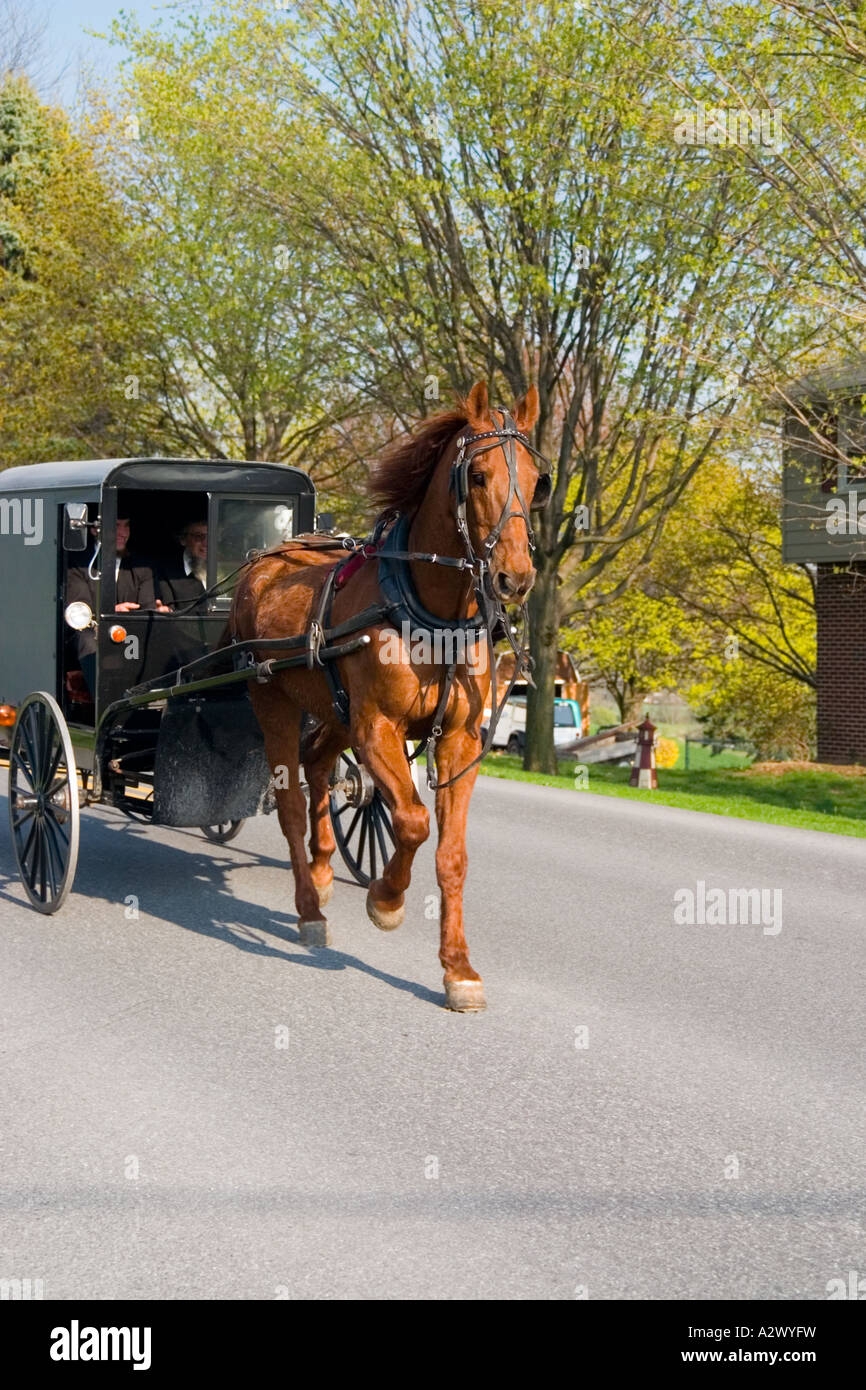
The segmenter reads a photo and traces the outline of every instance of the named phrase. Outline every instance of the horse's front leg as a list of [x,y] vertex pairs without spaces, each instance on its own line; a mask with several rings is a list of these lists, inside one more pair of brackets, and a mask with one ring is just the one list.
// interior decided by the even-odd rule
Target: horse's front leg
[[406,755],[404,739],[383,715],[355,729],[355,746],[358,754],[383,794],[391,810],[396,847],[380,878],[373,881],[368,891],[366,906],[371,920],[382,930],[392,930],[401,925],[404,917],[404,894],[409,885],[414,854],[429,834],[429,814],[418,795]]
[[[447,1007],[455,1011],[466,1012],[484,1010],[486,1003],[482,980],[470,963],[464,929],[463,910],[463,891],[467,868],[466,833],[468,809],[478,770],[475,766],[451,786],[442,786],[436,793],[436,815],[439,835],[436,856],[437,878],[441,894],[440,917],[440,960],[443,965]],[[479,741],[462,727],[447,733],[439,740],[436,751],[437,777],[440,783],[446,782],[470,764],[479,751]]]

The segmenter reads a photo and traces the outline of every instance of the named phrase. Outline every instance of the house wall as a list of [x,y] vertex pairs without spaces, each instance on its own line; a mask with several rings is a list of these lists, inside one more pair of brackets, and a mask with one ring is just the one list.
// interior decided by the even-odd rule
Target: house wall
[[[787,562],[840,563],[866,558],[866,487],[862,484],[851,489],[837,487],[835,460],[822,457],[807,426],[794,416],[786,420],[783,456],[783,498],[782,521],[783,560]],[[832,509],[828,509],[828,501],[842,498],[846,506],[843,534],[837,534],[836,525],[828,525]],[[862,519],[857,510],[857,505],[863,499],[865,504]],[[821,484],[828,476],[832,481],[827,491]],[[853,507],[848,502],[852,490],[854,494]]]
[[817,583],[818,758],[820,762],[845,764],[866,763],[866,564],[860,563],[853,572],[837,571],[825,566],[819,567]]
[[[856,512],[856,502],[866,496],[863,486],[855,488],[855,525],[838,535],[834,526],[828,526],[828,500],[842,497],[848,504],[849,490],[837,488],[834,460],[822,458],[807,427],[795,417],[789,417],[786,423],[783,456],[783,497],[782,520],[783,558],[786,562],[845,563],[853,559],[866,559],[866,518],[864,518],[864,533],[860,535]],[[822,487],[822,481],[832,475],[830,489]]]

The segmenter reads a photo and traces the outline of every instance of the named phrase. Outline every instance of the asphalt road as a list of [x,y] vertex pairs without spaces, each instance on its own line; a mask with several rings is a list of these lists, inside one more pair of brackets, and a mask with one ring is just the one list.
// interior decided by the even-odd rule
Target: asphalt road
[[[299,946],[283,843],[274,818],[249,823],[231,846],[213,846],[194,833],[145,829],[110,811],[85,813],[76,890],[57,918],[32,912],[16,879],[3,804],[0,834],[0,1277],[42,1279],[45,1298],[428,1298],[589,1299],[826,1298],[828,1280],[866,1273],[866,923],[866,866],[862,841],[480,778],[470,817],[467,917],[473,962],[485,979],[489,1008],[484,1015],[454,1015],[443,1008],[431,842],[419,854],[404,927],[386,936],[366,919],[362,889],[342,880],[328,908],[335,947],[318,953]],[[782,889],[781,931],[764,931],[764,922],[693,926],[675,922],[675,893],[716,887]]]

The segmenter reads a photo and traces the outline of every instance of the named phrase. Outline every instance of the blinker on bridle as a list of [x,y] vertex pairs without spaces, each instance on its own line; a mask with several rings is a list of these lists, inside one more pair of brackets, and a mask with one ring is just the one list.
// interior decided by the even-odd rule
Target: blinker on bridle
[[[524,519],[530,549],[534,549],[535,543],[530,512],[541,510],[549,504],[552,493],[551,468],[549,461],[533,446],[526,435],[519,430],[509,412],[499,406],[498,412],[502,417],[502,427],[493,430],[462,435],[457,442],[458,451],[450,473],[449,489],[455,494],[457,526],[471,561],[477,559],[469,534],[466,512],[470,486],[470,471],[476,456],[495,448],[501,448],[508,468],[509,488],[507,497],[498,521],[484,539],[485,554],[483,563],[487,563],[507,523],[513,518]],[[545,465],[544,471],[540,471],[529,507],[522,494],[517,473],[516,447],[517,441]],[[485,439],[492,442],[473,447]],[[514,510],[512,504],[516,500],[520,510]]]

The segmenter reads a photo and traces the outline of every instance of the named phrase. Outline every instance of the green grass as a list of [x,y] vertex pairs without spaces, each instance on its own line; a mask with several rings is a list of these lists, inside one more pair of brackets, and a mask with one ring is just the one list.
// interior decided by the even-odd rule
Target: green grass
[[591,764],[587,769],[587,786],[577,789],[574,763],[560,762],[558,776],[524,772],[519,758],[494,752],[485,760],[481,771],[486,775],[562,788],[572,793],[626,797],[680,808],[852,836],[866,837],[866,776],[850,776],[824,767],[804,770],[799,764],[787,771],[765,772],[742,767],[721,767],[717,758],[709,768],[685,771],[681,768],[659,771],[659,789],[651,793],[628,787],[630,769]]
[[[694,771],[715,771],[725,769],[743,769],[749,766],[753,760],[751,754],[737,750],[726,750],[714,755],[712,747],[692,742],[689,747],[689,774]],[[679,748],[679,758],[674,772],[685,771],[685,742],[683,738],[675,737]],[[662,734],[666,737],[673,736]]]

